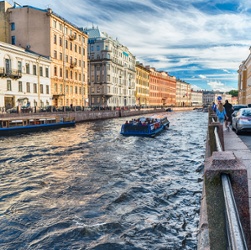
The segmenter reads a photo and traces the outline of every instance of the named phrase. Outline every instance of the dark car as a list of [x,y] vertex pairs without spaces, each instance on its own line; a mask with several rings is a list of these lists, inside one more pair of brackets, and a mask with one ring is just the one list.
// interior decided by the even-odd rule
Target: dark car
[[13,108],[8,109],[7,108],[6,113],[18,113],[17,107],[13,107]]
[[242,108],[247,108],[248,106],[244,104],[236,104],[238,105],[233,105],[233,110],[236,111],[237,111]]
[[21,112],[24,113],[31,113],[32,112],[32,108],[29,106],[22,106],[21,108]]
[[49,106],[42,107],[40,110],[40,112],[56,112],[57,110],[55,106],[47,105]]
[[69,106],[60,106],[62,107],[58,107],[57,110],[58,112],[71,111],[72,111],[72,108]]
[[73,106],[72,110],[75,111],[82,111],[82,107],[80,106]]

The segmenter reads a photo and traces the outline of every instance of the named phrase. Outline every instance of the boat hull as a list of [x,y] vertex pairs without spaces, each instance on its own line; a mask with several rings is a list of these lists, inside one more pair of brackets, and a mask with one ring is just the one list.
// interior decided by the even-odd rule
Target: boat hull
[[60,122],[48,124],[29,125],[25,126],[17,126],[4,128],[0,128],[0,136],[7,136],[14,135],[22,133],[36,132],[50,130],[57,129],[65,127],[71,127],[75,126],[75,121],[63,121],[65,122]]
[[124,136],[131,136],[150,137],[154,137],[158,134],[162,132],[164,130],[168,129],[169,127],[170,122],[167,120],[166,122],[161,124],[159,127],[155,128],[153,128],[154,124],[145,125],[140,125],[124,124],[122,125],[120,134],[121,134]]

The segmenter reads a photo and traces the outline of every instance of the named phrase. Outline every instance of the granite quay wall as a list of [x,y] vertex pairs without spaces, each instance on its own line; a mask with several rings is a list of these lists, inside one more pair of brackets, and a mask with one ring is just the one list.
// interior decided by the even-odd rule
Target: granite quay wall
[[[223,130],[223,125],[213,121],[212,118],[216,119],[215,115],[210,110],[209,115],[208,134],[206,144],[204,171],[204,184],[201,202],[200,219],[198,237],[198,250],[202,250],[209,249],[214,250],[229,249],[229,243],[227,235],[226,212],[222,181],[221,178],[222,174],[226,175],[229,177],[242,228],[243,228],[244,236],[247,246],[247,248],[240,248],[243,249],[251,249],[250,224],[250,215],[249,208],[250,198],[250,193],[249,189],[250,185],[250,171],[251,165],[247,158],[251,160],[251,153],[246,146],[233,131],[227,131]],[[214,127],[218,127],[219,140],[222,145],[222,150],[218,150],[214,132]],[[245,154],[241,153],[245,149]],[[239,248],[233,247],[234,250]]]
[[[159,109],[141,109],[119,110],[107,110],[85,111],[79,111],[73,112],[75,111],[59,112],[48,112],[26,113],[22,113],[16,114],[18,113],[10,114],[0,114],[0,118],[18,118],[34,116],[45,117],[56,117],[70,119],[75,119],[76,122],[82,122],[94,120],[119,118],[120,117],[138,116],[151,113],[155,113],[166,112],[168,116],[168,112],[164,111],[166,109],[157,108]],[[173,111],[180,111],[189,110],[187,111],[194,109],[191,107],[183,107],[179,108],[173,108]]]

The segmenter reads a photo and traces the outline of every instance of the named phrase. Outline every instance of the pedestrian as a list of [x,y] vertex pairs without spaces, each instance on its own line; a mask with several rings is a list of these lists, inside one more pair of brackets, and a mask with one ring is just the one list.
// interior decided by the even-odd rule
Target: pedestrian
[[216,110],[216,114],[219,122],[222,124],[224,123],[225,116],[226,118],[227,116],[227,115],[224,107],[222,103],[220,102],[219,102]]
[[212,109],[215,113],[216,111],[217,106],[216,105],[214,101],[212,104]]
[[229,103],[228,100],[225,100],[225,104],[223,105],[225,109],[227,117],[226,119],[225,117],[225,125],[228,130],[229,130],[229,126],[232,125],[232,114],[234,110],[233,109],[232,104]]

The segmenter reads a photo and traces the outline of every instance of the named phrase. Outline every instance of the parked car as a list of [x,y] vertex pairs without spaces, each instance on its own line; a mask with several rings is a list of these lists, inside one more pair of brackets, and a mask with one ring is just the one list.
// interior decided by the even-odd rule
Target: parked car
[[80,106],[73,106],[72,110],[73,108],[73,111],[82,111],[82,107]]
[[57,110],[55,106],[47,105],[49,106],[42,107],[40,110],[40,112],[56,112]]
[[13,107],[13,108],[8,109],[7,108],[6,113],[18,113],[17,107]]
[[29,106],[22,106],[21,108],[21,112],[24,113],[31,113],[32,112],[32,108]]
[[233,105],[233,110],[236,111],[242,108],[247,108],[248,106],[244,104],[236,104],[238,105]]
[[57,110],[58,112],[71,111],[72,111],[72,108],[69,106],[60,106],[62,107],[58,107]]
[[251,132],[251,108],[242,108],[237,111],[235,111],[232,115],[232,129],[235,130],[236,134],[240,134],[240,133],[245,131],[246,132]]

